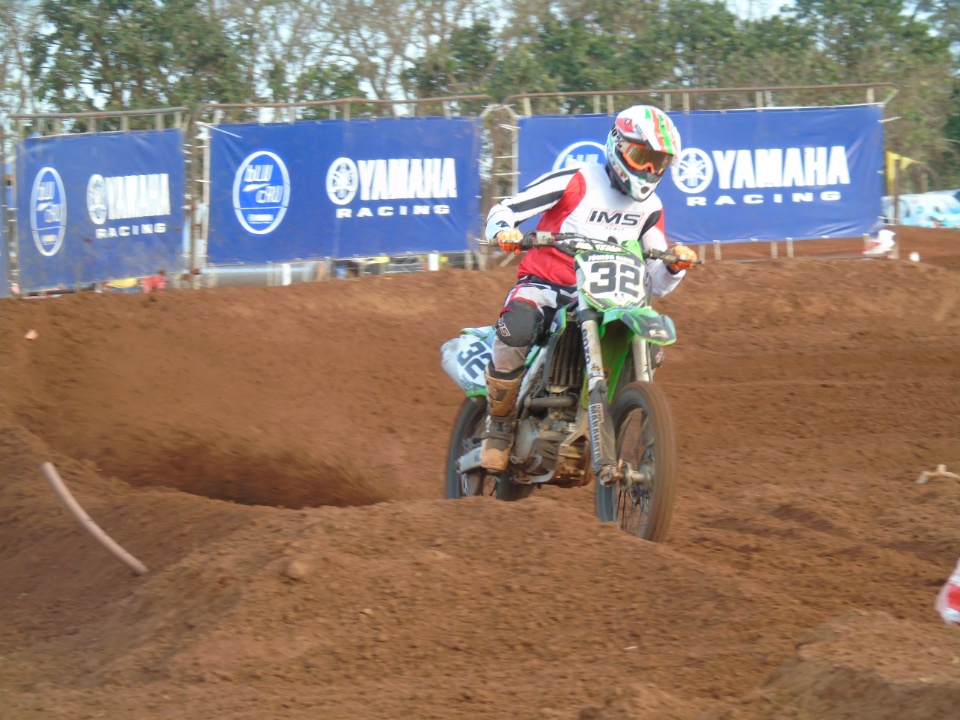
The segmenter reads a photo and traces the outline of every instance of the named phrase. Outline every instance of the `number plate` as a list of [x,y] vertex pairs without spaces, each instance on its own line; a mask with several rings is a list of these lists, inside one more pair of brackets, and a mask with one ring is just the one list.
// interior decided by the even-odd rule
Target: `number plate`
[[447,373],[469,396],[485,394],[485,370],[492,357],[492,346],[495,328],[490,327],[464,329],[460,336],[445,343],[441,351],[442,366]]
[[644,305],[645,299],[644,277],[645,269],[642,261],[631,256],[606,254],[602,255],[585,255],[578,257],[578,282],[581,291],[592,305],[601,309],[616,307]]

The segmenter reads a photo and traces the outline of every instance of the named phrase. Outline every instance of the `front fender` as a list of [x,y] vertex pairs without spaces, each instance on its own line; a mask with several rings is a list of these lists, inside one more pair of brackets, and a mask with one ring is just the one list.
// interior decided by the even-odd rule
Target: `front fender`
[[609,310],[604,313],[603,324],[605,325],[618,320],[623,323],[636,335],[651,343],[658,345],[668,345],[676,342],[676,332],[674,323],[670,317],[659,313],[651,307],[641,308],[618,308]]

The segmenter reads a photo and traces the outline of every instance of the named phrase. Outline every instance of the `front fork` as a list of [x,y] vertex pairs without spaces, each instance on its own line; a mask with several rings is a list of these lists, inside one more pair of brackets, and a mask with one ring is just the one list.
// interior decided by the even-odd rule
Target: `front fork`
[[579,311],[583,345],[586,363],[587,406],[593,467],[594,473],[602,485],[606,486],[614,484],[620,480],[620,473],[617,466],[614,427],[609,407],[607,381],[604,371],[600,341],[599,325],[601,316],[598,311],[581,305]]
[[653,374],[654,370],[650,360],[650,349],[642,338],[638,336],[634,336],[631,342],[632,350],[631,354],[634,361],[634,379],[636,380],[648,382],[653,380]]

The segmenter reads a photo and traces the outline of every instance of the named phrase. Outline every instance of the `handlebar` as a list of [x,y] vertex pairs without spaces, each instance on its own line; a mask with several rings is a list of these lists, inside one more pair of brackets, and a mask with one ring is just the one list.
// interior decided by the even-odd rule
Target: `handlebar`
[[615,245],[617,249],[622,251],[622,247],[616,242],[590,238],[576,233],[555,233],[547,231],[535,231],[527,232],[520,243],[521,248],[526,249],[549,246],[571,255],[581,252],[597,249],[597,245]]
[[[601,250],[605,247],[614,248],[619,252],[623,251],[624,247],[614,240],[603,240],[595,238],[590,238],[577,233],[555,233],[535,230],[527,233],[520,242],[520,247],[524,249],[550,246],[572,256],[582,252],[593,250]],[[667,250],[652,249],[643,250],[643,256],[647,259],[658,259],[668,264],[680,261],[690,262],[696,265],[701,265],[705,262],[700,259],[693,261],[687,260]]]

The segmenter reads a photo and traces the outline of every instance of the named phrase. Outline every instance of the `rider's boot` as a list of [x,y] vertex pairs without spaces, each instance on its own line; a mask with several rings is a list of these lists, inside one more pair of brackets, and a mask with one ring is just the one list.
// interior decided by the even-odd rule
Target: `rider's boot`
[[480,463],[489,472],[501,472],[507,469],[514,438],[517,414],[516,402],[523,376],[524,368],[508,373],[501,373],[489,365],[486,371],[487,404],[488,410],[481,448]]

